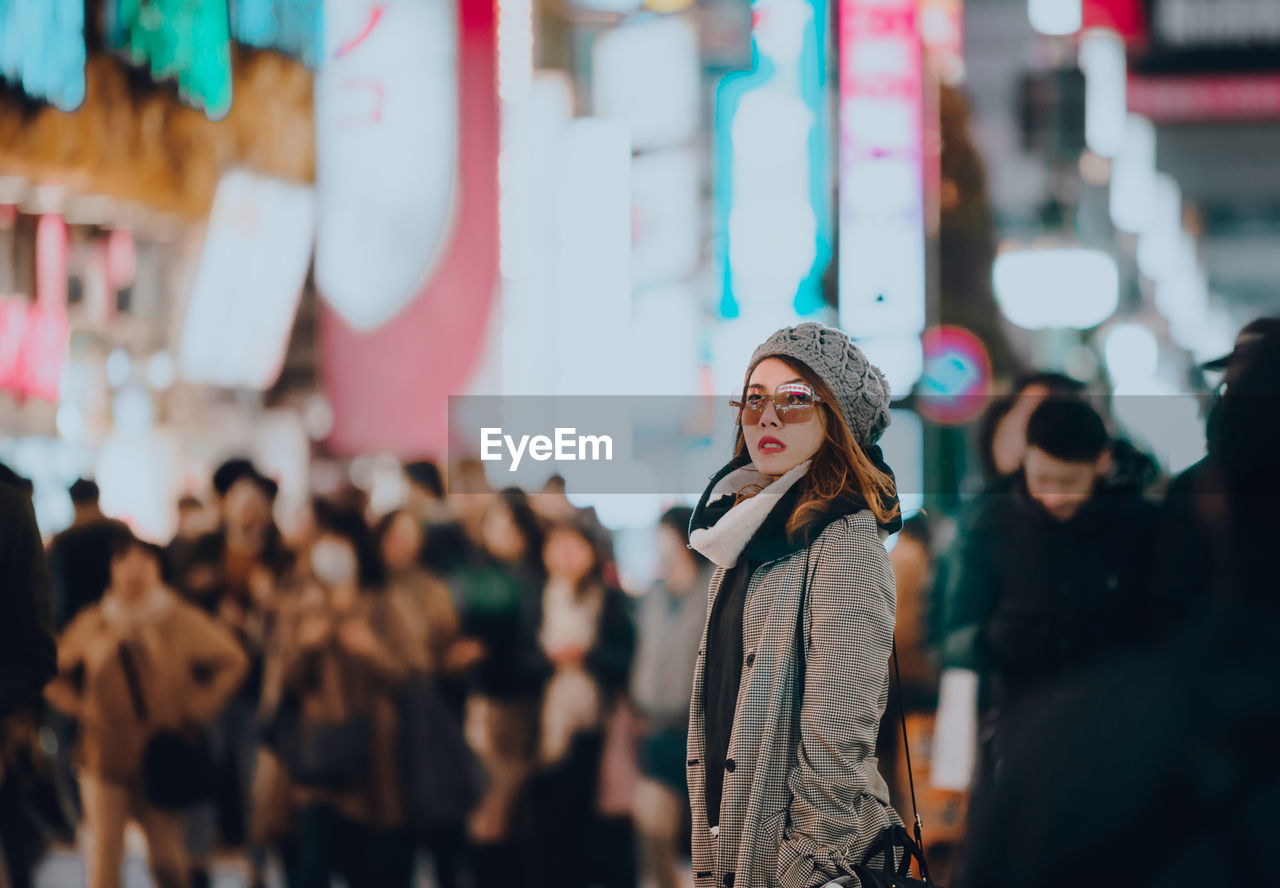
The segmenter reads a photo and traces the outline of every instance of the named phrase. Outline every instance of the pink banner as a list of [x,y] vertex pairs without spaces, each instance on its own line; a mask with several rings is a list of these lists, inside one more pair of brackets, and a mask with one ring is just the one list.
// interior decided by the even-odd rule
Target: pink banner
[[1127,91],[1129,111],[1145,116],[1158,123],[1176,123],[1200,121],[1280,120],[1280,74],[1147,77],[1129,74]]

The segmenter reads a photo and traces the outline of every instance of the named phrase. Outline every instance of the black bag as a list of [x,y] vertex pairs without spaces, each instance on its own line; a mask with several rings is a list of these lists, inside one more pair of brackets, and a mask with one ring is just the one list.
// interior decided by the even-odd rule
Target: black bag
[[[851,867],[852,875],[857,877],[865,888],[941,888],[930,877],[923,849],[922,823],[916,802],[900,680],[895,638],[892,650],[894,674],[914,818],[914,841],[903,826],[896,825],[885,828],[869,846],[862,862]],[[808,576],[802,589],[796,629],[796,642],[798,650],[798,668],[802,690],[805,671],[804,610],[808,581]],[[913,857],[917,862],[921,879],[910,878],[909,869]],[[883,854],[883,865],[878,869],[867,863],[878,854]],[[902,860],[895,865],[895,850],[898,846],[903,848]],[[836,884],[846,884],[851,878],[847,876],[831,880]],[[802,693],[797,695],[797,707],[800,703]]]
[[300,700],[296,694],[287,693],[260,732],[261,739],[277,756],[293,781],[300,785],[335,790],[346,790],[358,785],[367,773],[371,760],[373,727],[370,715],[361,714],[344,721],[326,722],[302,718]]
[[401,694],[399,707],[400,725],[399,747],[407,826],[411,831],[421,834],[439,826],[463,823],[481,797],[486,781],[484,769],[466,741],[461,725],[431,679],[415,675]]
[[[203,736],[198,733],[159,729],[151,736],[143,750],[141,766],[144,795],[150,803],[160,808],[178,810],[212,799],[215,791],[215,763]],[[118,652],[134,711],[139,721],[145,724],[148,719],[148,709],[133,652],[127,643],[120,643]]]

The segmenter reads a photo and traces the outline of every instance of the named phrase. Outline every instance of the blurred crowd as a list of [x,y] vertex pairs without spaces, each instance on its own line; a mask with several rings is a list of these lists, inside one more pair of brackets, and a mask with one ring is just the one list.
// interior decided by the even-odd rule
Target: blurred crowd
[[410,885],[423,849],[439,887],[507,885],[514,870],[537,885],[635,885],[643,861],[661,886],[676,885],[688,807],[684,763],[691,676],[703,625],[709,566],[686,545],[690,509],[674,507],[661,518],[659,579],[643,597],[620,590],[610,535],[591,512],[571,505],[558,477],[537,493],[485,489],[480,464],[461,463],[449,494],[438,466],[424,461],[405,466],[410,493],[404,508],[374,518],[358,489],[313,501],[302,531],[286,540],[272,518],[277,486],[246,459],[232,459],[216,469],[210,504],[185,496],[176,537],[161,549],[100,511],[96,484],[82,479],[71,488],[76,521],[49,544],[47,556],[57,648],[56,676],[44,690],[43,730],[54,775],[43,818],[30,818],[5,833],[12,885],[28,885],[46,835],[79,827],[90,886],[119,886],[128,820],[145,833],[152,876],[160,887],[208,885],[211,857],[227,847],[244,851],[253,884],[263,884],[274,857],[291,888],[327,885],[338,875],[351,887]]
[[[407,887],[426,860],[439,888],[512,884],[673,888],[687,878],[688,810],[685,761],[691,678],[703,630],[711,565],[688,547],[689,508],[670,508],[658,526],[658,580],[638,595],[620,589],[610,534],[590,511],[573,506],[556,477],[542,491],[490,490],[478,461],[451,467],[448,489],[436,464],[407,464],[408,502],[376,517],[358,489],[312,502],[304,529],[286,540],[272,519],[277,486],[246,459],[231,459],[212,476],[210,502],[184,497],[177,536],[162,549],[101,514],[93,481],[71,487],[76,522],[46,549],[57,657],[36,718],[6,721],[1,814],[9,883],[25,888],[48,838],[78,827],[90,888],[118,886],[129,820],[146,834],[151,874],[161,888],[207,885],[214,854],[239,848],[257,885],[278,861],[288,886]],[[1024,379],[975,426],[985,486],[955,521],[921,513],[908,519],[893,548],[901,678],[881,724],[880,763],[905,820],[913,805],[901,734],[913,740],[915,785],[935,874],[945,884],[1043,886],[1080,875],[1070,861],[1106,859],[1126,884],[1159,884],[1163,869],[1114,836],[1138,832],[1151,848],[1173,835],[1185,866],[1195,867],[1224,834],[1275,821],[1258,794],[1276,783],[1256,727],[1276,713],[1274,564],[1279,321],[1261,320],[1243,330],[1208,407],[1208,457],[1175,479],[1110,428],[1105,409],[1075,380],[1045,372]],[[966,786],[928,778],[949,735],[936,714],[947,675],[973,675],[974,768]],[[50,656],[32,633],[4,644],[4,716],[20,709],[16,688]],[[4,583],[40,587],[38,550],[6,508]],[[1222,767],[1204,776],[1186,773],[1206,755]],[[2,496],[21,500],[22,478],[0,482]]]

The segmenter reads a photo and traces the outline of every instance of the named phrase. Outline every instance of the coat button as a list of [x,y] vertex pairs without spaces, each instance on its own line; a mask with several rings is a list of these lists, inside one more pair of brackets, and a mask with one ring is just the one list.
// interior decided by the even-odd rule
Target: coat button
[[733,871],[725,874],[723,881],[724,888],[733,888],[735,877]]
[[728,759],[725,763],[725,770],[730,773],[734,773],[736,766],[734,760]]
[[749,667],[753,665],[755,661],[755,653],[749,653],[746,658],[746,665]]
[[711,826],[709,831],[711,836],[714,838],[718,838],[719,832],[719,825],[715,826]]

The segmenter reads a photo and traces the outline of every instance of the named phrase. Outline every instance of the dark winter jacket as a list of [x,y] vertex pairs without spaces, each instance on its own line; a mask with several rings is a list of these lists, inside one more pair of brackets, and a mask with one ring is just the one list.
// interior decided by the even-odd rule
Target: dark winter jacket
[[42,543],[28,496],[8,484],[0,483],[0,720],[39,700],[42,689],[56,672],[56,651],[51,626],[50,589]]
[[1101,489],[1068,521],[1055,520],[1032,499],[1020,477],[1007,493],[987,495],[958,536],[948,577],[943,655],[945,666],[974,668],[991,680],[992,702],[1012,703],[1031,694],[1050,681],[1104,653],[1145,636],[1150,626],[1149,578],[1156,521],[1155,507],[1133,493]]
[[48,565],[52,584],[55,629],[60,632],[67,626],[79,611],[100,601],[110,580],[110,561],[112,544],[124,526],[121,522],[103,517],[65,530],[54,539],[48,551]]

